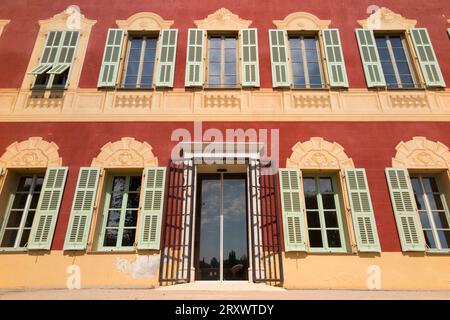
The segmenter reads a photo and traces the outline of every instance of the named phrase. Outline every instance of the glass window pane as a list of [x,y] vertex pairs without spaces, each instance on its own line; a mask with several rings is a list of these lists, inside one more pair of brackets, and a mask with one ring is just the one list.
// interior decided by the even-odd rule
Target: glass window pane
[[135,237],[136,229],[124,229],[123,232],[122,243],[122,247],[131,247],[133,246],[135,241]]
[[31,229],[24,229],[22,235],[21,240],[19,246],[23,248],[28,242],[29,237]]
[[41,191],[44,178],[45,177],[38,177],[35,179],[34,192],[39,192]]
[[131,49],[140,49],[142,46],[143,39],[141,38],[133,38],[131,41]]
[[15,194],[13,203],[12,208],[13,209],[24,209],[28,198],[28,194],[18,193],[19,194]]
[[339,248],[341,247],[341,243],[339,230],[327,230],[327,234],[328,246],[331,248]]
[[332,179],[330,178],[320,178],[320,191],[321,193],[328,192],[333,192],[332,181]]
[[325,219],[325,223],[327,228],[338,228],[338,222],[337,213],[334,211],[327,211],[325,212],[324,213]]
[[434,195],[429,194],[428,193],[427,198],[430,204],[431,210],[444,210],[443,205],[441,200],[441,196],[438,194],[432,194]]
[[307,222],[308,228],[319,228],[321,227],[320,223],[320,219],[319,212],[317,211],[307,211]]
[[376,37],[376,43],[377,47],[382,48],[387,48],[387,41],[385,37],[384,36],[382,37]]
[[322,200],[323,208],[326,209],[334,209],[336,208],[335,203],[334,195],[332,194],[323,194],[322,196]]
[[17,191],[21,191],[26,192],[30,191],[32,184],[33,177],[21,177],[19,183],[17,190]]
[[124,197],[123,193],[115,193],[111,195],[111,198],[109,208],[121,208],[122,206],[123,197]]
[[31,209],[28,213],[25,224],[26,229],[27,228],[31,228],[32,226],[35,214],[35,213],[34,209],[32,212]]
[[225,49],[225,62],[236,62],[236,50],[234,49]]
[[129,191],[133,192],[140,192],[141,188],[142,177],[140,176],[134,176],[130,177]]
[[144,53],[144,62],[149,62],[154,63],[156,56],[156,50],[154,49],[146,49]]
[[125,187],[126,177],[122,176],[115,176],[113,180],[113,186],[112,188],[113,192],[117,192],[124,191],[125,189]]
[[449,226],[445,212],[432,212],[433,218],[436,228],[440,229],[443,228],[449,228]]
[[117,242],[118,232],[118,230],[116,229],[106,229],[105,232],[105,236],[103,246],[106,247],[115,247]]
[[11,211],[8,219],[7,226],[5,227],[12,228],[18,228],[20,225],[23,214],[23,211]]
[[109,211],[107,223],[107,227],[118,227],[120,222],[120,219],[121,211],[117,210],[112,210],[110,211]]
[[450,240],[450,231],[439,231],[438,233],[439,239],[441,246],[443,249],[447,249],[449,248]]
[[397,36],[397,37],[390,36],[389,39],[392,47],[395,48],[403,48],[403,46],[402,42],[401,37]]
[[303,178],[303,184],[304,192],[310,192],[314,193],[316,192],[316,188],[315,179],[313,178]]
[[306,209],[318,209],[318,205],[317,198],[316,194],[310,193],[305,193],[305,197]]
[[420,195],[415,194],[415,198],[418,210],[426,210],[425,204],[423,196],[423,194],[418,194]]
[[428,229],[431,228],[431,227],[428,215],[426,211],[420,211],[419,213],[422,225],[422,226],[424,229]]
[[419,179],[415,177],[413,177],[412,179],[411,177],[411,182],[414,193],[419,193],[423,192],[421,190]]
[[137,223],[137,210],[127,210],[126,212],[124,225],[126,226],[124,227],[135,227]]
[[308,63],[308,72],[310,77],[318,76],[320,80],[320,68],[318,64],[316,63]]
[[230,86],[236,86],[237,84],[237,79],[236,75],[232,76],[226,76],[224,77],[225,85]]
[[434,249],[436,248],[436,244],[434,238],[434,237],[431,230],[425,230],[424,233],[425,238],[427,246],[430,248]]
[[434,178],[424,177],[422,179],[424,187],[426,193],[435,193],[439,192],[439,191],[438,187]]
[[293,63],[292,65],[292,69],[294,78],[297,77],[304,77],[304,68],[302,63]]
[[225,63],[225,75],[236,75],[237,73],[237,67],[235,63]]
[[139,207],[139,203],[140,195],[139,193],[131,193],[129,194],[128,195],[127,208],[132,209],[136,209]]
[[220,62],[221,60],[221,51],[220,49],[210,48],[209,53],[209,61],[212,62]]
[[3,238],[2,240],[1,247],[14,247],[18,231],[17,229],[6,229],[4,232]]
[[322,235],[320,230],[310,230],[308,231],[310,247],[313,248],[322,248],[323,246]]
[[381,61],[390,61],[391,59],[389,51],[387,47],[378,47],[378,51],[379,55]]
[[39,199],[40,194],[39,193],[35,193],[32,195],[32,199],[30,205],[30,209],[36,209],[37,207],[37,206]]
[[219,37],[211,37],[209,43],[209,47],[212,48],[221,48],[221,38]]

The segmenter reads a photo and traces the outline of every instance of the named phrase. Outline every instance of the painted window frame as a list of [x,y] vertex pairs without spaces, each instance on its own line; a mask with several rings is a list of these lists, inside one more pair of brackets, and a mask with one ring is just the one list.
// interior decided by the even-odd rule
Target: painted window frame
[[[412,184],[412,179],[417,178],[421,185],[421,190],[425,193],[421,193],[426,209],[425,209],[430,223],[431,231],[433,234],[434,240],[438,248],[430,248],[426,243],[424,234],[424,240],[426,247],[426,252],[433,253],[450,253],[450,242],[449,244],[449,248],[442,248],[439,238],[437,234],[437,229],[432,214],[432,210],[428,199],[428,195],[425,191],[423,184],[423,178],[433,178],[435,182],[438,189],[438,193],[442,203],[447,222],[450,227],[450,212],[446,198],[444,192],[442,188],[440,179],[438,174],[432,174],[428,173],[421,171],[423,172],[415,172],[410,174],[411,186]],[[424,233],[424,229],[420,215],[420,211],[425,211],[419,209],[415,203],[416,207],[417,213],[420,223],[420,227],[423,233]],[[413,189],[414,196],[416,196],[415,190]],[[438,228],[441,229],[450,229],[450,228]],[[436,211],[442,211],[440,210],[433,210]]]
[[[40,177],[42,178],[42,182],[41,189],[38,194],[38,200],[41,195],[41,193],[45,176],[45,172],[36,172],[28,174],[24,172],[19,172],[14,175],[14,181],[12,185],[12,190],[3,190],[3,192],[8,192],[10,193],[4,216],[2,220],[2,224],[0,227],[0,251],[5,252],[24,252],[28,251],[28,245],[29,239],[24,247],[18,246],[22,237],[25,227],[25,224],[29,214],[31,200],[32,196],[36,194],[34,190],[36,179]],[[18,228],[18,235],[16,235],[16,239],[14,247],[1,247],[1,243],[3,240],[4,234],[7,228],[7,224],[9,220],[11,213],[13,204],[16,196],[18,192],[17,187],[18,189],[21,177],[32,176],[32,186],[28,192],[26,203],[23,212],[20,224]],[[31,236],[31,232],[33,225],[29,226],[31,227],[26,227],[30,232],[29,237]],[[33,220],[36,215],[37,209],[37,202],[35,210]],[[16,227],[11,229],[17,229]]]
[[[143,191],[144,179],[143,181],[144,174],[139,169],[140,175],[137,171],[129,172],[111,172],[108,176],[108,181],[105,182],[106,189],[104,193],[103,209],[100,216],[100,225],[97,244],[95,252],[136,252],[139,238],[139,229],[141,214],[141,208],[143,201]],[[129,187],[129,180],[131,176],[141,176],[141,189],[139,193],[139,204],[137,210],[137,215],[135,231],[135,238],[133,246],[125,247],[117,245],[122,238],[123,233],[125,216],[127,208],[123,206],[128,202],[123,197],[120,220],[118,230],[118,234],[115,247],[109,246],[104,246],[104,242],[107,225],[108,215],[112,191],[113,181],[116,176],[126,176],[126,191]],[[128,196],[128,191],[123,193]]]
[[[324,45],[321,32],[319,31],[307,32],[291,31],[287,31],[286,34],[287,39],[285,39],[286,46],[287,52],[289,80],[291,84],[290,88],[294,90],[317,90],[330,89],[330,84],[329,75],[325,74],[326,65],[325,64]],[[305,52],[304,45],[301,45],[301,47],[303,58],[302,60],[304,68],[305,80],[305,87],[296,87],[294,83],[294,72],[292,63],[292,59],[290,41],[291,37],[300,37],[302,44],[304,37],[315,37],[316,48],[318,60],[319,69],[321,80],[321,87],[315,88],[307,85],[309,81],[309,75],[306,79],[307,68],[304,66],[307,65]]]
[[[216,32],[208,30],[205,30],[204,49],[204,70],[203,77],[204,89],[214,89],[223,90],[230,89],[230,90],[243,88],[242,84],[241,73],[242,64],[241,60],[240,39],[241,35],[239,30],[231,31],[224,31]],[[209,83],[209,69],[210,57],[209,53],[210,45],[210,37],[220,37],[224,39],[231,36],[235,37],[236,49],[236,86],[211,86]],[[223,64],[224,66],[224,61],[221,61],[221,69]]]
[[[342,189],[339,185],[339,174],[334,172],[324,173],[317,173],[317,171],[305,171],[301,178],[301,190],[303,198],[302,200],[304,204],[305,226],[307,235],[308,251],[310,253],[348,253],[347,234],[346,230],[349,226],[343,216],[343,207],[344,203],[340,200],[343,199]],[[310,246],[309,235],[309,229],[307,215],[306,199],[304,187],[304,178],[314,178],[317,193],[316,194],[318,204],[318,208],[321,226],[320,228],[322,237],[323,244],[328,243],[328,240],[326,234],[326,228],[322,201],[320,196],[319,181],[323,177],[331,178],[334,191],[334,198],[341,243],[341,248],[329,248],[328,246],[320,248],[313,248]]]
[[[420,71],[420,67],[415,63],[414,54],[414,49],[412,43],[411,37],[408,30],[401,31],[395,32],[384,30],[374,30],[373,34],[375,41],[375,45],[378,54],[378,47],[376,41],[377,38],[382,37],[390,37],[400,37],[402,41],[403,47],[407,61],[411,74],[413,81],[414,86],[410,88],[400,87],[389,87],[386,80],[386,90],[413,90],[422,89],[426,88],[425,81],[420,77],[424,77],[423,76]],[[388,48],[390,55],[390,60],[393,65],[394,70],[397,80],[397,84],[399,79],[398,71],[396,65],[396,60],[393,55],[392,47],[388,43]],[[383,67],[381,65],[381,71],[383,72],[383,76],[386,78]],[[381,57],[380,59],[380,65],[381,63]],[[395,65],[393,62],[394,59]]]

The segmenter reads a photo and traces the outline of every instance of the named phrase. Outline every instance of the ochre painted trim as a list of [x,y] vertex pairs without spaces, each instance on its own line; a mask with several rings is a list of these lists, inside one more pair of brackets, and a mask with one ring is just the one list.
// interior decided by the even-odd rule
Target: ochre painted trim
[[331,20],[321,20],[316,16],[310,13],[306,12],[296,12],[288,15],[282,20],[273,20],[273,22],[279,30],[280,29],[290,31],[318,31],[323,29],[327,29],[331,23]]
[[46,168],[52,166],[62,166],[62,159],[59,155],[58,151],[59,147],[53,142],[47,142],[41,137],[32,137],[27,140],[13,143],[6,148],[6,152],[0,157],[0,167],[5,168]]
[[410,169],[450,169],[450,152],[448,147],[442,143],[431,141],[423,137],[414,137],[413,139],[406,142],[400,142],[396,147],[397,152],[395,157],[392,160],[392,166]]
[[394,12],[386,7],[382,7],[369,16],[367,19],[362,20],[358,20],[358,24],[362,27],[367,29],[392,31],[393,30],[408,30],[415,27],[418,21],[405,18],[399,14]]
[[251,20],[245,20],[234,14],[229,10],[225,8],[222,8],[209,15],[205,18],[201,20],[195,20],[194,22],[197,28],[206,30],[217,31],[240,31],[238,30],[249,28],[252,22]]
[[2,33],[5,26],[10,23],[10,20],[0,20],[0,37]]
[[116,23],[119,28],[128,31],[158,31],[164,29],[169,29],[173,25],[174,21],[172,20],[165,20],[157,14],[152,12],[140,12],[133,15],[126,20],[117,20]]

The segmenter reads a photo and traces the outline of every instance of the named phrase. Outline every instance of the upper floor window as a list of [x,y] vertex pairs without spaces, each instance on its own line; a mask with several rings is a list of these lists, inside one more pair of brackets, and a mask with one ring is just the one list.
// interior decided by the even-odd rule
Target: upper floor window
[[289,36],[289,42],[292,71],[292,83],[294,88],[323,88],[323,73],[321,63],[319,58],[320,56],[320,50],[317,36]]
[[237,36],[209,36],[208,41],[208,75],[207,86],[213,88],[230,88],[237,87],[238,83],[238,70],[237,66],[238,59],[237,40]]
[[123,88],[151,88],[153,84],[153,79],[157,45],[158,36],[142,36],[140,37],[130,37],[128,44],[128,52],[126,64],[126,69],[124,73],[124,79]]
[[449,215],[447,203],[436,178],[432,176],[424,175],[417,175],[411,177],[412,186],[421,222],[426,243],[429,249],[441,250],[450,249],[450,234]]
[[52,31],[48,33],[44,47],[37,66],[28,73],[36,76],[35,80],[33,84],[33,88],[38,89],[43,89],[66,88],[74,59],[76,54],[76,50],[80,35],[78,31]]

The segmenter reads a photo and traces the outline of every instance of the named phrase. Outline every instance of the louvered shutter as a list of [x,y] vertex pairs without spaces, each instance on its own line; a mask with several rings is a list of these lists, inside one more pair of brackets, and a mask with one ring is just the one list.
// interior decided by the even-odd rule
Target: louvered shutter
[[124,39],[124,30],[120,29],[109,29],[106,41],[102,62],[101,68],[98,81],[98,87],[115,87],[117,83],[119,69],[121,57],[122,48]]
[[162,215],[164,200],[164,193],[166,169],[165,167],[159,167],[155,168],[149,168],[145,170],[145,176],[141,211],[139,236],[138,249],[151,249],[160,250],[160,239]]
[[427,86],[430,87],[445,87],[445,82],[438,62],[430,39],[428,32],[426,28],[419,28],[415,29],[410,29],[411,36],[423,75]]
[[206,36],[205,30],[199,29],[189,29],[188,32],[187,57],[186,67],[185,84],[186,87],[195,86],[203,86],[204,79],[203,74],[204,63],[203,62],[204,50],[205,34]]
[[415,200],[407,170],[402,168],[385,168],[393,208],[403,251],[425,251],[425,246],[422,230],[415,205]]
[[241,60],[241,69],[242,87],[260,87],[259,74],[258,46],[258,40],[257,29],[244,29],[240,31]]
[[39,65],[35,67],[35,68],[28,72],[29,74],[38,75],[42,74],[46,72],[52,68],[57,61],[58,56],[60,47],[64,37],[65,32],[61,31],[50,31],[46,37],[46,41],[43,50],[39,59],[40,61]]
[[368,185],[365,169],[345,169],[345,178],[347,187],[347,191],[350,204],[354,229],[359,251],[362,252],[380,252],[380,246],[373,208]]
[[356,34],[366,79],[368,87],[385,87],[386,83],[381,63],[376,45],[375,38],[372,30],[366,29],[356,29]]
[[34,218],[30,236],[29,239],[28,249],[44,250],[48,250],[50,249],[58,215],[65,185],[68,168],[66,167],[53,167],[47,169],[37,207],[37,210]]
[[285,30],[271,29],[269,31],[270,53],[271,59],[272,81],[274,88],[279,87],[289,87],[291,83],[289,79],[289,71],[287,50],[286,39],[287,38]]
[[80,168],[77,184],[68,227],[65,240],[64,250],[84,250],[86,247],[90,229],[91,221],[95,203],[100,172],[100,169],[88,167],[89,168]]
[[157,79],[155,85],[158,87],[173,87],[176,56],[178,29],[164,29],[161,33],[161,43],[159,47],[158,62],[158,70]]
[[328,72],[329,76],[330,87],[348,87],[348,82],[345,63],[340,37],[338,29],[324,29],[322,31],[325,50],[325,54],[327,65]]
[[[53,74],[57,75],[61,74],[70,69],[73,63],[79,38],[79,31],[65,31],[63,34],[62,41],[60,45],[56,61],[51,69],[46,72],[49,74]],[[69,84],[67,82],[66,86]]]
[[280,179],[280,185],[284,231],[285,251],[306,251],[306,231],[304,213],[302,207],[300,183],[300,171],[297,169],[280,169],[279,175]]

